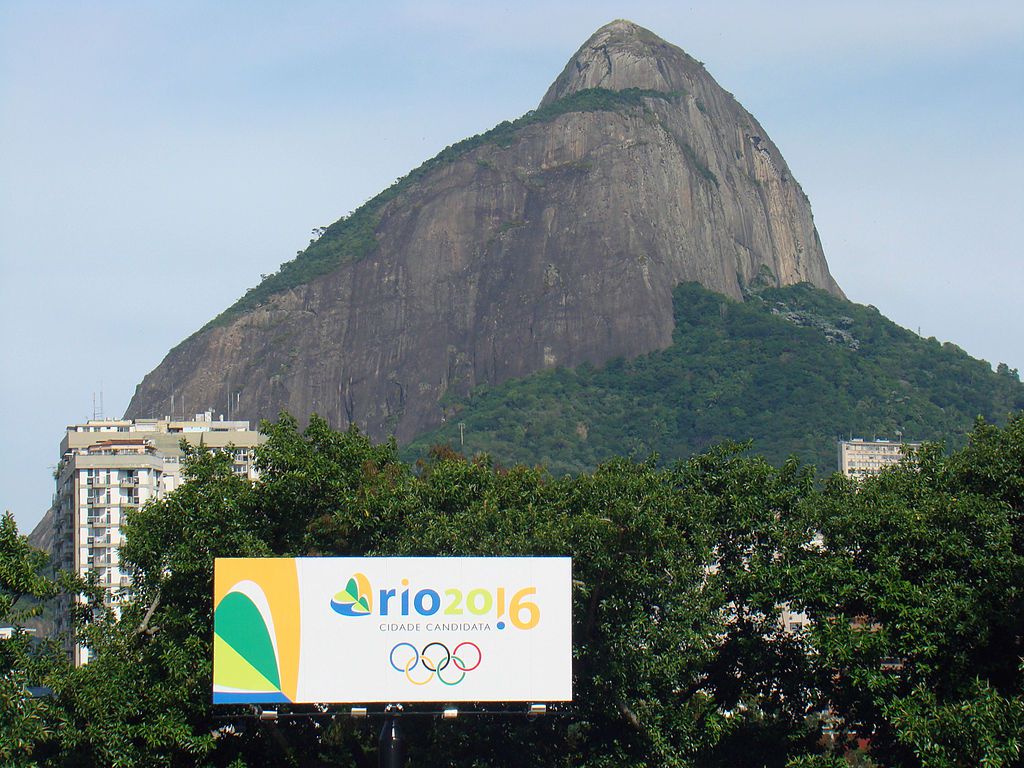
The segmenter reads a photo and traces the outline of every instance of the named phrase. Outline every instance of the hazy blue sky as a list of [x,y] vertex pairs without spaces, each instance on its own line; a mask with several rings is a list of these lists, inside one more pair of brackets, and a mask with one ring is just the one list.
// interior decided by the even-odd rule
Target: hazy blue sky
[[961,346],[975,356],[1024,369],[1020,228],[1024,210],[1024,3],[1014,2],[652,2],[381,2],[61,2],[0,0],[0,319],[2,326],[0,501],[27,531],[47,509],[63,426],[92,416],[94,392],[102,391],[106,416],[122,414],[138,381],[174,346],[307,244],[311,228],[332,222],[444,147],[533,108],[574,51],[600,25],[624,15],[691,53],[758,118],[782,151],[810,199],[832,273],[852,300],[872,304],[904,326]]

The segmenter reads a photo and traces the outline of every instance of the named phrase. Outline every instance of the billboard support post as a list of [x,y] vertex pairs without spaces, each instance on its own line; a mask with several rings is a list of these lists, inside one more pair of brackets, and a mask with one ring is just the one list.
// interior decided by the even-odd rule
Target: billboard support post
[[389,704],[385,709],[385,718],[379,739],[378,762],[379,768],[403,768],[405,764],[405,741],[400,729],[399,722],[403,708],[401,704]]

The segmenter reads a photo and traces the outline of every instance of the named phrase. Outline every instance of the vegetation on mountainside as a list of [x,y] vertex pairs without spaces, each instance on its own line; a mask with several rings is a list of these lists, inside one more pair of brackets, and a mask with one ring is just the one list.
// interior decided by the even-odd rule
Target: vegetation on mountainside
[[[688,457],[726,439],[753,440],[754,450],[778,465],[790,454],[830,471],[836,464],[836,438],[844,436],[903,438],[907,440],[946,440],[958,446],[977,415],[1000,423],[1010,411],[1024,407],[1024,390],[1016,371],[1001,365],[998,372],[951,344],[921,338],[889,321],[873,307],[852,304],[805,284],[779,289],[763,289],[739,303],[691,283],[675,289],[675,334],[670,348],[627,361],[618,359],[601,368],[556,369],[474,391],[469,398],[449,406],[447,424],[419,437],[402,452],[410,460],[423,455],[431,444],[448,443],[469,453],[487,453],[500,464],[542,464],[555,473],[584,471],[618,454],[643,457],[656,452],[666,461]],[[465,445],[461,447],[459,424],[464,424]]]
[[633,88],[617,91],[599,88],[580,91],[532,111],[513,121],[505,121],[488,131],[450,145],[348,215],[322,230],[321,234],[293,259],[281,265],[278,271],[264,277],[258,285],[250,289],[235,303],[208,323],[198,332],[221,325],[265,302],[270,296],[307,283],[347,262],[359,260],[372,253],[377,244],[375,232],[386,204],[437,169],[458,159],[474,149],[489,144],[505,147],[511,146],[522,129],[532,124],[549,122],[561,115],[572,112],[617,111],[644,108],[646,99],[677,100],[678,93]]
[[[909,464],[857,485],[836,475],[819,491],[810,470],[791,460],[778,468],[729,444],[668,468],[618,458],[583,476],[555,478],[541,469],[500,470],[440,449],[415,472],[399,461],[393,444],[375,446],[356,432],[337,433],[316,417],[301,433],[290,417],[266,426],[269,442],[257,451],[261,477],[252,485],[232,474],[231,456],[194,448],[182,468],[190,482],[131,514],[120,556],[136,582],[119,620],[97,602],[78,619],[97,660],[78,670],[19,645],[0,644],[0,754],[40,766],[374,766],[377,722],[325,717],[312,706],[285,707],[274,725],[252,720],[249,708],[211,706],[212,574],[214,557],[277,555],[572,555],[573,569],[574,702],[539,720],[506,717],[406,718],[409,766],[503,765],[583,767],[819,768],[861,764],[898,768],[1019,765],[1024,728],[1024,672],[1018,664],[1024,633],[1024,415],[1002,429],[978,422],[965,448],[948,456],[929,445]],[[0,587],[19,592],[39,564],[8,527],[0,529]],[[55,697],[26,714],[25,683],[50,685]],[[782,604],[807,613],[803,626],[782,627],[778,610]],[[289,712],[320,713],[319,721],[288,718]]]

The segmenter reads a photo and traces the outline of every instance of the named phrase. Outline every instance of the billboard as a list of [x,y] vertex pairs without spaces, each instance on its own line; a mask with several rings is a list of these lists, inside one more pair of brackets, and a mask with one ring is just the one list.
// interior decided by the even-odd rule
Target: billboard
[[213,703],[361,703],[571,701],[571,558],[362,558],[231,558],[215,560],[214,586]]

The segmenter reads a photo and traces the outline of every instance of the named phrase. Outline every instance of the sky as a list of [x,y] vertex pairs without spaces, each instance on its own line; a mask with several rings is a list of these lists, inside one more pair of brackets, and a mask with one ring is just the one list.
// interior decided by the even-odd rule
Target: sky
[[0,0],[0,427],[0,503],[27,533],[49,506],[63,428],[96,415],[121,416],[136,386],[168,351],[307,245],[312,228],[331,223],[446,146],[534,108],[573,53],[600,25],[625,16],[688,51],[759,120],[809,197],[831,272],[852,301],[872,305],[903,326],[960,346],[976,357],[1024,370],[1024,278],[1018,232],[1024,214],[1024,3],[920,1],[626,2],[343,2],[97,2]]

